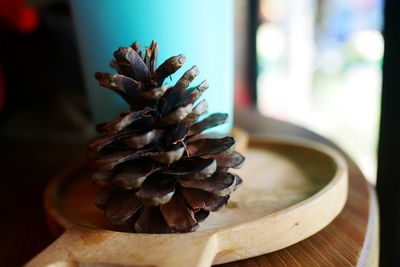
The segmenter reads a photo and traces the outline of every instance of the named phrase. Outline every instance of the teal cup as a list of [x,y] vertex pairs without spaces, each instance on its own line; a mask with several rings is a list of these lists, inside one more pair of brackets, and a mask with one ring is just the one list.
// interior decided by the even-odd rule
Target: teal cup
[[115,94],[107,89],[100,87],[94,76],[95,71],[108,72],[115,72],[109,65],[113,52],[122,46],[128,46],[137,40],[141,45],[148,46],[154,39],[159,45],[158,65],[169,57],[184,53],[187,59],[186,63],[181,69],[171,76],[171,80],[166,81],[172,85],[178,80],[183,73],[193,65],[197,65],[200,71],[199,75],[192,83],[192,87],[199,84],[206,79],[211,87],[202,95],[209,103],[208,113],[220,112],[229,113],[230,119],[227,124],[215,128],[217,132],[226,133],[231,129],[233,121],[234,63],[233,14],[233,0],[71,0],[71,3],[88,97],[94,122],[99,123],[113,119],[122,111],[128,110],[126,103]]

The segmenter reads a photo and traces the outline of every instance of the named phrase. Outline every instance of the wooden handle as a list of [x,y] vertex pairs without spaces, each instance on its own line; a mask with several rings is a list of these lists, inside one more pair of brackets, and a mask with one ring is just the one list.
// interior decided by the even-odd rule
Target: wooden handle
[[67,230],[47,248],[26,264],[26,267],[47,266],[57,267],[80,266],[114,266],[119,264],[125,266],[147,266],[170,267],[191,266],[200,267],[211,266],[214,258],[218,250],[218,239],[216,235],[211,235],[206,233],[202,235],[184,234],[176,234],[162,235],[162,239],[155,235],[148,235],[136,234],[128,235],[124,233],[100,230],[90,230],[77,227]]

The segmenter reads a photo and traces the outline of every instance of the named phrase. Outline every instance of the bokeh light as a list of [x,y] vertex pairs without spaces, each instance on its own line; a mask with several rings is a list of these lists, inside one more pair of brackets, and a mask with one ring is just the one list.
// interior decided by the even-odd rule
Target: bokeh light
[[259,74],[257,82],[258,104],[260,112],[266,115],[303,125],[334,141],[352,157],[361,168],[370,182],[375,183],[377,161],[376,156],[380,110],[381,80],[381,67],[384,48],[384,41],[380,31],[382,27],[382,0],[347,1],[343,0],[319,1],[299,0],[294,3],[282,0],[261,0],[260,17],[264,20],[258,29],[257,36],[258,67]]

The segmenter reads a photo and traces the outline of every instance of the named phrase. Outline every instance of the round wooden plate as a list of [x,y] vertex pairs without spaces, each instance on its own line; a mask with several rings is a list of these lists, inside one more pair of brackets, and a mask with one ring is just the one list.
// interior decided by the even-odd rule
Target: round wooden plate
[[88,180],[88,169],[82,166],[64,172],[48,186],[45,196],[45,205],[51,228],[54,233],[63,233],[52,244],[29,262],[26,266],[114,266],[207,266],[239,260],[279,250],[302,240],[319,231],[333,220],[342,209],[347,198],[347,166],[341,155],[332,149],[320,144],[302,140],[251,137],[244,167],[238,171],[244,182],[240,188],[234,192],[228,205],[219,212],[211,214],[196,232],[184,234],[134,234],[115,231],[106,221],[102,212],[95,207],[93,203],[97,188]]

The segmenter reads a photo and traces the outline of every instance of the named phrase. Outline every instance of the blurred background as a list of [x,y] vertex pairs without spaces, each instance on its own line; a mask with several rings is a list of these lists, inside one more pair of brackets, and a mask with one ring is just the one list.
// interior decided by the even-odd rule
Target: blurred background
[[[376,156],[380,110],[381,84],[381,71],[384,43],[381,31],[383,24],[383,0],[328,0],[324,1],[304,0],[295,1],[271,0],[259,0],[252,18],[255,19],[256,73],[253,97],[259,111],[264,115],[293,122],[311,129],[334,141],[353,157],[371,182],[375,184],[377,161]],[[241,95],[237,95],[237,101],[241,104]],[[243,88],[237,84],[237,91]]]
[[[353,158],[372,184],[376,184],[377,170],[377,152],[381,111],[382,69],[384,50],[384,39],[382,34],[384,17],[384,0],[235,0],[234,5],[235,110],[257,109],[261,114],[300,125],[310,129],[332,140]],[[29,168],[24,165],[30,158],[53,152],[47,148],[61,145],[81,146],[84,154],[84,144],[93,133],[93,123],[84,82],[70,5],[67,0],[1,0],[0,5],[0,146],[2,153],[3,170],[21,172],[18,168]],[[28,197],[16,197],[12,200],[21,204],[32,203],[39,205],[40,192]],[[67,157],[63,155],[52,159],[45,173],[54,173]],[[29,182],[13,181],[20,187],[27,187],[35,182],[35,177],[30,177]],[[9,207],[5,207],[7,211],[23,220],[24,215],[19,215]],[[71,153],[67,148],[64,153]]]
[[[381,69],[384,43],[381,31],[383,24],[383,0],[299,0],[294,2],[282,0],[236,0],[235,5],[235,108],[242,109],[254,105],[264,115],[293,122],[311,129],[334,141],[353,157],[371,182],[375,184],[377,165],[377,147],[381,89]],[[0,76],[1,134],[11,141],[37,143],[81,143],[92,133],[91,116],[85,90],[69,3],[62,0],[41,0],[23,1],[1,1],[0,12],[1,29]]]
[[381,68],[384,45],[381,32],[383,23],[382,0],[362,0],[348,1],[344,0],[318,1],[303,0],[299,1],[261,0],[259,12],[260,24],[256,32],[258,69],[257,86],[257,106],[262,114],[294,122],[307,127],[333,140],[354,158],[371,182],[375,182],[377,162],[376,155],[380,109],[381,83]]

